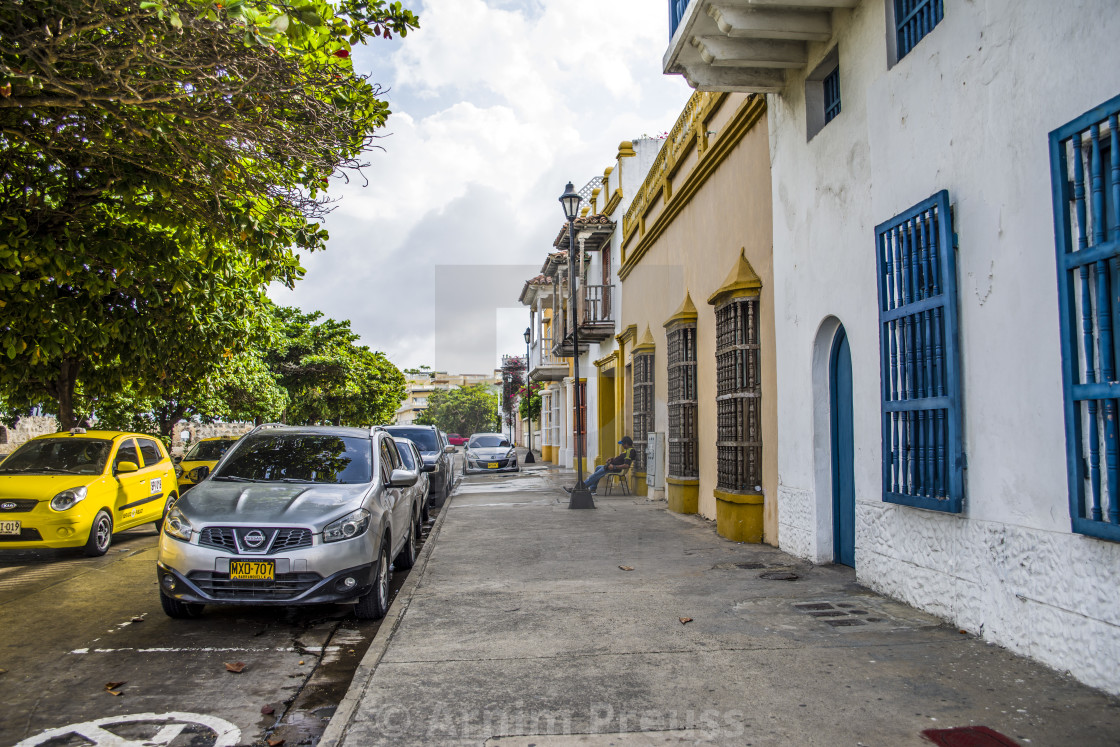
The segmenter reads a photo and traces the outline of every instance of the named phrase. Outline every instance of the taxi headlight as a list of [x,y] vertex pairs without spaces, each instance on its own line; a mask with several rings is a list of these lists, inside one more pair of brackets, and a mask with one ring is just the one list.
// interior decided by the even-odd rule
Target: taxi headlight
[[64,511],[69,509],[82,500],[87,496],[87,489],[84,485],[76,488],[68,489],[61,492],[52,498],[50,502],[51,508],[56,511]]
[[353,538],[359,536],[367,530],[370,524],[371,518],[370,512],[364,509],[359,509],[327,525],[323,532],[324,542],[334,542]]
[[176,477],[180,478],[184,475],[184,470],[180,464],[176,464],[175,469]]
[[163,525],[165,533],[172,537],[187,542],[191,541],[190,540],[193,527],[180,510],[173,505],[168,512]]

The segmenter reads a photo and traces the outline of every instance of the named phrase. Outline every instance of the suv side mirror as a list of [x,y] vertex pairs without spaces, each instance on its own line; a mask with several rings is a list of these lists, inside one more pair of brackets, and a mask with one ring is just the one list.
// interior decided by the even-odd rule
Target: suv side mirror
[[414,471],[399,468],[392,471],[389,482],[389,487],[400,488],[412,487],[419,479],[419,473]]
[[453,445],[449,444],[444,447],[443,452],[446,453],[455,453],[458,449]]

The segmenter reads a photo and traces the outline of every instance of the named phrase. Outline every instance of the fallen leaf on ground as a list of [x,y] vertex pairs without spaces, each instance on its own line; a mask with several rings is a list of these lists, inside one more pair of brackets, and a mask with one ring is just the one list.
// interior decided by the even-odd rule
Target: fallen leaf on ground
[[272,715],[274,712],[274,708],[270,705],[265,705],[261,707],[261,713],[265,715]]
[[105,684],[105,690],[115,690],[119,688],[127,682],[125,681],[120,681],[118,682],[110,682]]
[[282,737],[278,739],[271,739],[267,740],[267,744],[271,747],[280,747],[286,742]]
[[633,571],[635,567],[619,565],[621,566],[618,566],[620,570],[625,571]]
[[694,618],[686,617],[680,617],[679,620],[682,624],[686,624],[692,621],[693,619]]
[[304,660],[300,660],[299,663],[299,665],[304,665]]
[[107,693],[118,697],[122,696],[122,692],[116,690],[112,690],[110,689],[105,691],[107,692]]
[[144,622],[144,618],[141,614],[140,616],[135,616],[131,618],[131,622],[136,623]]
[[246,665],[242,662],[237,662],[231,663],[225,662],[224,664],[227,670],[232,673],[241,673],[244,669]]
[[0,669],[0,674],[4,674],[7,673],[8,670],[4,669]]

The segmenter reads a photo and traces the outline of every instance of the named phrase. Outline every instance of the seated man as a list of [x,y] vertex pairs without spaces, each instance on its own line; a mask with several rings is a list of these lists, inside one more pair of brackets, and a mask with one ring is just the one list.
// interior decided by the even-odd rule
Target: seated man
[[623,451],[617,456],[613,457],[594,471],[587,479],[584,484],[593,494],[596,490],[597,484],[606,474],[624,472],[637,457],[637,453],[633,446],[633,440],[628,436],[624,436],[618,443],[623,446]]

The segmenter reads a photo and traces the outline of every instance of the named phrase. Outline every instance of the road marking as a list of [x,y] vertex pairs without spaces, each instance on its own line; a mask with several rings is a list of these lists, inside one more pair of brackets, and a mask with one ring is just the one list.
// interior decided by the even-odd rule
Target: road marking
[[285,653],[294,652],[317,654],[338,652],[343,647],[338,645],[323,647],[315,646],[297,647],[162,647],[140,648],[132,647],[110,648],[81,648],[70,651],[71,655],[103,654],[127,652],[148,653],[218,653],[241,652],[267,652],[272,651]]
[[[237,727],[221,718],[200,714],[180,712],[170,712],[165,714],[147,713],[119,716],[112,716],[48,730],[20,742],[14,747],[36,747],[57,739],[76,735],[90,742],[96,747],[151,747],[155,745],[168,745],[188,726],[202,725],[215,734],[214,747],[232,747],[240,741],[241,733]],[[155,735],[146,739],[134,740],[119,736],[104,728],[138,722],[172,722],[161,727]]]

